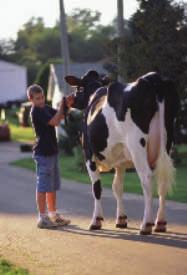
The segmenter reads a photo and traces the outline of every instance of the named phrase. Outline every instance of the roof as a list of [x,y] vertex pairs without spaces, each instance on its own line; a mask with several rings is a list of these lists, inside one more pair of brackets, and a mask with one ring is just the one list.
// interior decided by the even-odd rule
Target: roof
[[[100,63],[72,63],[71,65],[70,63],[70,68],[69,73],[78,77],[80,77],[84,75],[87,71],[91,70],[95,70],[99,73],[101,74],[105,74],[108,72],[102,67],[104,66]],[[53,64],[54,72],[55,73],[60,90],[65,86],[65,82],[64,77],[65,77],[64,72],[64,65],[60,64]]]
[[19,69],[17,68],[24,70],[26,70],[26,67],[24,66],[19,65],[15,63],[10,62],[0,59],[0,67],[6,68],[7,67],[12,68],[13,67]]

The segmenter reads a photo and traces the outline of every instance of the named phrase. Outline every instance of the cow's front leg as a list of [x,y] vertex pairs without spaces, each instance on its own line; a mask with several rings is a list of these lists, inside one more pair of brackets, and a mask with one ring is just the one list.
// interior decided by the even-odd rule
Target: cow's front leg
[[140,234],[145,235],[151,234],[152,232],[152,228],[154,224],[153,221],[152,202],[152,173],[148,171],[144,170],[146,171],[143,173],[140,172],[139,174],[143,190],[145,206],[144,207],[144,215],[142,224],[140,230]]
[[117,167],[115,170],[115,174],[112,187],[114,195],[116,199],[117,203],[116,223],[116,227],[119,228],[126,228],[127,226],[127,215],[126,217],[123,201],[123,184],[124,172],[124,168],[120,167]]
[[101,200],[102,188],[100,179],[100,175],[98,170],[94,161],[88,160],[86,163],[87,168],[92,184],[92,191],[94,199],[94,210],[93,215],[90,226],[89,227],[90,230],[97,230],[101,229],[102,225],[103,217],[103,212],[101,204]]

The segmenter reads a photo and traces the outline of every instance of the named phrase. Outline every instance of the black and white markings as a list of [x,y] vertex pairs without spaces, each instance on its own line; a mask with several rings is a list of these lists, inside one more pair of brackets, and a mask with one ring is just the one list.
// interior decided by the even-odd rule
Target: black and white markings
[[98,201],[101,197],[101,195],[102,189],[100,180],[98,180],[94,183],[93,188],[94,194],[97,200],[98,198]]
[[144,139],[143,136],[140,140],[140,145],[141,143],[142,147],[145,147],[146,143],[145,137]]

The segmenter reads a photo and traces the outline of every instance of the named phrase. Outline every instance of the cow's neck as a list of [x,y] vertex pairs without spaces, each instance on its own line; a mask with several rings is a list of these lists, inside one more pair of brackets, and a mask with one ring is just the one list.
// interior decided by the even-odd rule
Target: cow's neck
[[86,89],[85,100],[85,108],[87,108],[91,99],[92,95],[96,92],[97,89],[102,87],[102,83],[98,81],[94,81],[94,82],[89,83],[85,89]]

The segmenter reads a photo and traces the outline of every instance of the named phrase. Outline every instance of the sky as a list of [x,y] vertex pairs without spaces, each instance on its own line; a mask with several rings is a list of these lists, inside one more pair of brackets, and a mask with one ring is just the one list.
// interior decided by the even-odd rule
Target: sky
[[[37,17],[43,17],[44,21],[47,26],[53,26],[59,17],[59,0],[0,0],[0,39],[8,39],[12,38],[15,39],[17,32],[32,16]],[[110,23],[116,15],[117,11],[116,4],[117,6],[117,0],[64,0],[65,9],[67,14],[71,13],[74,8],[89,8],[93,10],[99,10],[102,14],[101,19],[101,23],[104,24]],[[124,0],[124,16],[127,20],[136,10],[138,5],[136,0]]]

